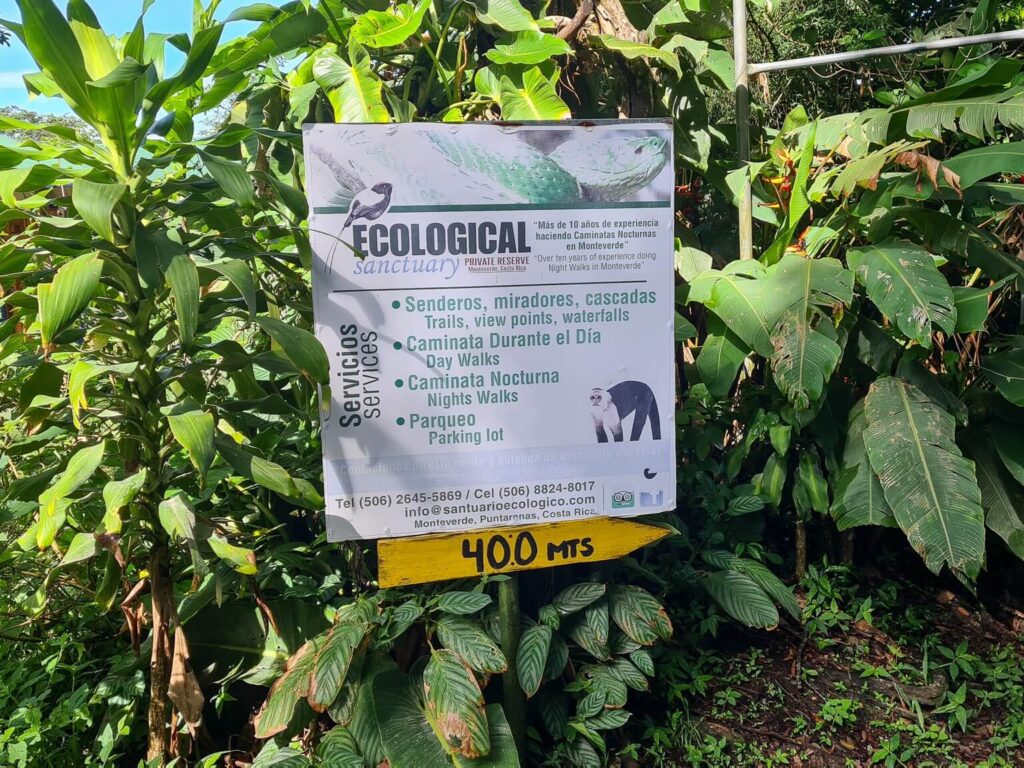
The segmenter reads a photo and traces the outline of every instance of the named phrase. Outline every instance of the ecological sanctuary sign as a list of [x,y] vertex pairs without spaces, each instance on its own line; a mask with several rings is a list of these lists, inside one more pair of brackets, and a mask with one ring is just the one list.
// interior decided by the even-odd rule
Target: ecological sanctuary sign
[[380,539],[380,584],[389,586],[619,557],[666,534],[665,530],[617,519],[674,509],[676,500],[674,407],[673,150],[670,122],[630,120],[610,122],[310,125],[305,130],[316,330],[331,362],[331,391],[323,393],[323,443],[328,540]]

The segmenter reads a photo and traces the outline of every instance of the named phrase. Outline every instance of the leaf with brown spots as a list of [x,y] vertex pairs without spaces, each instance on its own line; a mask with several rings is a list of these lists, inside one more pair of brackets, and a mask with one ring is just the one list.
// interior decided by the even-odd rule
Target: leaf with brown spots
[[298,699],[308,696],[311,685],[311,677],[322,638],[314,638],[303,645],[287,662],[284,672],[271,688],[266,701],[255,722],[255,736],[261,739],[269,738],[285,730],[291,721]]
[[451,651],[441,650],[433,652],[423,674],[423,687],[429,721],[436,734],[450,754],[472,759],[487,755],[490,750],[490,743],[482,693],[473,673],[457,654]]
[[938,192],[939,186],[938,174],[941,170],[944,182],[956,192],[958,196],[962,197],[962,191],[960,183],[960,176],[945,166],[937,159],[917,151],[906,151],[899,153],[895,158],[893,162],[918,173],[917,192],[922,191],[921,175],[927,176],[934,190]]

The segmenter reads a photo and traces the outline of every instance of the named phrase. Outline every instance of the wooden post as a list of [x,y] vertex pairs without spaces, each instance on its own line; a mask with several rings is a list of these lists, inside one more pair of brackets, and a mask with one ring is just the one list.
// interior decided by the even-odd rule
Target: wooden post
[[519,584],[517,575],[510,575],[507,580],[498,583],[499,617],[502,650],[508,663],[508,669],[502,679],[503,708],[521,758],[525,751],[526,727],[525,695],[520,684],[517,666],[517,654],[521,635],[519,601]]

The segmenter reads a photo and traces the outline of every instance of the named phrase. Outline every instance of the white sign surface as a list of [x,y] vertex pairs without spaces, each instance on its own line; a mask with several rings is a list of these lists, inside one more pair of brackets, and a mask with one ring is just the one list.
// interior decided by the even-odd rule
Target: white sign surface
[[323,441],[329,540],[395,537],[607,516],[627,517],[675,508],[674,256],[672,126],[659,121],[617,121],[608,123],[316,125],[305,128],[306,163],[311,201],[316,331],[331,360],[331,394],[324,393]]

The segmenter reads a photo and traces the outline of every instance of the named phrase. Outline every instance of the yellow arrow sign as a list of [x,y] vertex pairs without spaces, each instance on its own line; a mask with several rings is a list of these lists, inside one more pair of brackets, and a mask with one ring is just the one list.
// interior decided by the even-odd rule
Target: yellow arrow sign
[[617,518],[593,518],[587,520],[405,538],[383,539],[378,542],[380,587],[394,587],[477,576],[615,559],[669,535],[669,530]]

